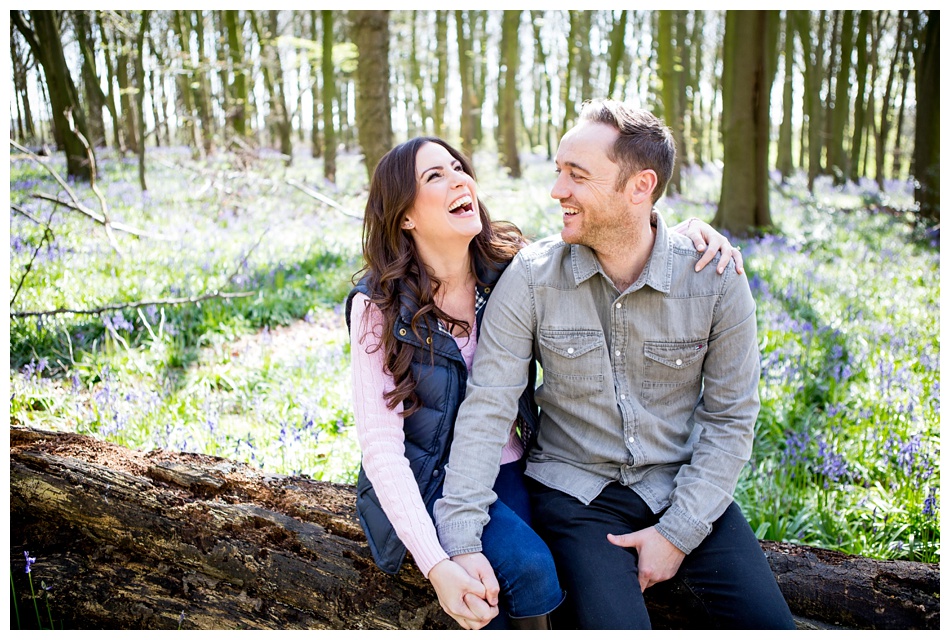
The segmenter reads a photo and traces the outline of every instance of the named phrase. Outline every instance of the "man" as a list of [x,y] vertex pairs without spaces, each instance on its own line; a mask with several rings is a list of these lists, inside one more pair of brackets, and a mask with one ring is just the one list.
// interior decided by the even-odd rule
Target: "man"
[[693,270],[699,255],[686,239],[669,234],[662,218],[652,212],[671,175],[676,150],[670,131],[651,114],[612,100],[587,104],[577,125],[563,137],[556,156],[557,178],[550,195],[561,202],[564,226],[560,237],[541,241],[523,250],[498,282],[485,315],[467,396],[459,412],[442,498],[434,507],[441,542],[448,553],[489,584],[493,579],[479,542],[499,459],[532,358],[543,367],[543,383],[536,393],[542,416],[537,440],[526,461],[534,525],[550,547],[577,623],[583,628],[650,628],[642,591],[675,577],[709,617],[708,625],[729,628],[794,628],[792,618],[756,539],[732,497],[740,470],[750,456],[758,404],[759,353],[757,349],[755,307],[746,279],[727,268],[724,275]]

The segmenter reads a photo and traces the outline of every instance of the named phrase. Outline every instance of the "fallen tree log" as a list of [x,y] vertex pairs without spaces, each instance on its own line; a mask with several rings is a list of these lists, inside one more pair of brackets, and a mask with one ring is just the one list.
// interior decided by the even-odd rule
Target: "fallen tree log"
[[[20,626],[29,627],[34,605],[23,566],[25,550],[35,559],[32,580],[56,628],[95,629],[285,629],[452,629],[456,624],[442,612],[426,579],[408,561],[397,576],[385,575],[374,566],[354,512],[353,487],[314,481],[305,477],[268,475],[243,464],[209,456],[163,451],[137,452],[85,436],[11,427],[11,560]],[[761,543],[800,628],[939,628],[939,565],[895,561],[878,561],[807,547],[765,542]],[[648,591],[651,615],[657,628],[690,628],[692,617],[672,586]],[[38,589],[41,580],[50,590]]]

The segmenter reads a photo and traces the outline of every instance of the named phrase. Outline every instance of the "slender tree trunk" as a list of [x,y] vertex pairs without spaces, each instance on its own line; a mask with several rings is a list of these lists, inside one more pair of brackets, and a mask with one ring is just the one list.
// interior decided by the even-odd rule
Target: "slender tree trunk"
[[[472,85],[474,90],[469,94],[472,101],[473,133],[473,148],[478,148],[483,145],[485,137],[483,119],[485,103],[489,95],[487,90],[488,82],[487,62],[488,34],[487,24],[489,12],[485,10],[477,10],[470,13],[471,37],[471,42],[474,57],[471,68],[473,76]],[[476,43],[478,44],[478,51],[474,51]],[[500,144],[497,148],[501,148]]]
[[474,144],[473,140],[475,131],[473,108],[474,91],[472,75],[472,51],[470,31],[466,34],[466,12],[456,9],[455,16],[458,48],[459,54],[459,71],[461,86],[461,113],[460,128],[461,150],[469,159],[473,159]]
[[201,138],[201,131],[197,121],[194,103],[194,92],[192,88],[195,78],[192,68],[191,35],[190,22],[185,19],[185,11],[173,11],[172,24],[182,53],[184,57],[184,68],[177,78],[178,92],[185,112],[178,114],[185,127],[191,146],[192,159],[200,158],[204,148]]
[[835,83],[838,66],[838,59],[839,49],[838,44],[840,17],[840,11],[831,11],[831,40],[828,52],[828,66],[824,75],[826,87],[826,96],[823,113],[823,131],[822,138],[826,151],[825,173],[833,173],[832,160],[834,153],[832,146],[833,140],[833,120],[835,100]]
[[23,41],[15,37],[16,25],[11,21],[11,32],[10,36],[11,50],[11,60],[13,68],[14,90],[17,100],[17,106],[20,124],[20,140],[36,137],[36,129],[34,123],[27,85],[27,72],[26,59],[28,54],[20,47]]
[[672,130],[677,152],[672,174],[667,188],[670,194],[681,194],[681,170],[683,163],[684,139],[682,121],[677,117],[680,112],[679,101],[680,95],[678,83],[680,79],[677,71],[676,46],[673,29],[675,16],[675,12],[667,10],[659,11],[657,54],[660,76],[662,83],[662,115],[668,127]]
[[205,48],[204,11],[196,10],[192,12],[194,30],[196,37],[198,58],[196,102],[201,129],[201,137],[205,153],[212,154],[215,149],[215,134],[217,130],[211,101],[212,97],[211,80],[212,67]]
[[144,101],[146,87],[144,69],[145,37],[148,30],[150,10],[144,10],[141,17],[140,26],[136,39],[135,57],[134,64],[136,87],[135,102],[136,102],[138,149],[138,170],[140,185],[143,192],[147,191],[146,174],[146,151]]
[[870,10],[863,10],[859,12],[858,27],[858,36],[855,44],[857,51],[857,64],[856,69],[857,83],[855,93],[854,116],[854,125],[850,156],[851,162],[846,178],[850,180],[855,178],[861,165],[862,156],[865,151],[862,143],[865,130],[865,120],[867,109],[866,84],[868,67],[867,40],[870,15]]
[[692,100],[690,115],[690,136],[696,164],[701,167],[705,165],[706,159],[706,153],[703,139],[705,130],[703,108],[704,102],[701,87],[703,68],[703,53],[705,48],[703,44],[703,32],[705,21],[705,11],[697,10],[693,12],[693,27],[691,37],[691,49],[690,53],[692,73],[690,79],[691,84]]
[[[323,157],[323,146],[320,128],[321,118],[321,98],[319,87],[319,75],[316,65],[316,56],[312,54],[309,58],[309,64],[311,80],[311,98],[313,106],[311,128],[311,157],[318,158]],[[320,13],[314,10],[310,10],[310,35],[313,43],[318,43],[318,22],[320,18]]]
[[808,167],[808,190],[813,193],[815,179],[820,172],[821,146],[820,138],[821,132],[820,114],[821,108],[819,95],[821,79],[817,62],[818,58],[811,36],[811,20],[808,11],[797,10],[793,12],[797,29],[803,49],[805,91],[804,102],[807,131]]
[[279,136],[281,153],[284,157],[286,166],[292,165],[293,153],[292,126],[285,96],[283,72],[276,44],[276,40],[279,35],[276,10],[268,10],[266,14],[267,21],[263,26],[255,19],[254,12],[250,13],[252,25],[256,31],[262,54],[262,73],[269,100],[270,119]]
[[792,143],[793,72],[794,50],[794,27],[790,11],[786,11],[784,23],[784,59],[783,118],[780,126],[776,165],[782,177],[783,183],[791,175],[794,168],[793,164]]
[[878,122],[877,113],[877,101],[875,97],[875,88],[878,84],[878,75],[880,71],[880,63],[879,48],[881,38],[887,26],[889,11],[877,11],[872,25],[869,67],[870,65],[869,94],[867,106],[867,114],[865,122],[864,147],[860,176],[865,177],[869,175],[869,165],[872,159],[871,142],[876,139]]
[[359,52],[357,72],[356,114],[359,142],[363,151],[367,173],[371,177],[379,161],[392,147],[392,133],[389,82],[390,73],[388,11],[353,11],[354,41]]
[[938,90],[940,81],[939,61],[939,11],[925,11],[927,22],[923,29],[922,39],[915,80],[917,103],[915,133],[915,145],[913,161],[913,174],[916,182],[915,191],[915,199],[919,205],[919,216],[929,223],[940,223],[940,162],[939,158],[940,146],[940,91]]
[[886,148],[891,128],[891,114],[893,107],[893,92],[894,80],[899,69],[901,52],[903,47],[904,31],[905,22],[899,10],[896,14],[897,28],[892,62],[888,71],[882,103],[878,133],[875,145],[875,179],[880,190],[884,190]]
[[96,71],[95,48],[89,18],[85,11],[73,11],[72,14],[76,32],[77,43],[79,44],[82,57],[82,79],[85,98],[88,109],[87,122],[90,137],[89,144],[94,147],[105,144],[105,127],[102,113],[105,101],[105,97],[99,84],[98,75]]
[[564,116],[561,128],[561,137],[573,126],[576,115],[575,95],[573,86],[576,61],[580,54],[580,39],[587,36],[581,33],[580,20],[580,12],[572,10],[568,12],[569,18],[569,31],[567,43],[567,56],[564,81],[562,85],[562,101],[564,108]]
[[101,12],[97,12],[97,22],[102,42],[102,51],[106,69],[107,88],[106,94],[106,105],[111,115],[115,148],[124,156],[127,150],[127,146],[122,125],[122,121],[117,98],[114,89],[116,75],[112,60],[112,48]]
[[766,68],[769,22],[778,19],[778,11],[727,11],[723,77],[723,117],[724,165],[720,201],[713,225],[743,236],[757,229],[771,227],[768,193],[769,89],[766,79],[768,72]]
[[[32,28],[21,11],[11,11],[11,20],[29,45],[35,58],[42,64],[49,96],[53,122],[62,137],[67,166],[67,175],[80,180],[90,181],[91,171],[86,148],[79,136],[83,136],[88,141],[89,136],[84,114],[80,106],[78,94],[65,60],[59,26],[60,16],[53,11],[29,11]],[[77,134],[73,132],[69,122],[71,116]]]
[[336,164],[336,133],[333,118],[333,104],[335,97],[335,79],[333,59],[333,12],[329,10],[321,10],[322,22],[322,82],[324,157],[324,176],[327,181],[335,184]]
[[426,104],[424,84],[417,53],[418,40],[417,27],[417,20],[425,15],[420,12],[412,12],[411,17],[412,24],[411,35],[410,68],[410,77],[412,85],[414,91],[413,96],[420,122],[419,134],[424,134],[428,129],[427,122],[429,118],[429,111]]
[[846,157],[844,145],[845,133],[848,123],[850,111],[850,84],[851,60],[853,48],[853,34],[854,20],[853,11],[847,10],[843,12],[841,31],[841,55],[836,77],[832,119],[828,149],[828,162],[829,170],[833,173],[835,184],[842,184],[847,171],[846,166]]
[[895,144],[893,154],[893,176],[898,179],[902,174],[902,166],[905,156],[904,140],[902,136],[908,87],[911,65],[911,58],[914,48],[914,43],[919,36],[919,22],[920,12],[913,10],[908,12],[909,30],[905,43],[900,73],[901,95],[895,134]]
[[[138,135],[137,111],[133,102],[133,95],[135,91],[129,76],[130,61],[129,57],[130,49],[127,39],[120,28],[115,30],[115,39],[118,49],[116,60],[116,76],[119,88],[119,100],[122,111],[126,143],[129,150],[138,155],[140,147],[140,141]],[[126,16],[131,24],[130,16]]]
[[433,119],[433,127],[435,136],[445,138],[447,134],[444,117],[446,102],[446,90],[448,71],[447,29],[448,17],[448,12],[444,10],[435,10],[436,28],[436,60],[437,64],[436,79],[434,90]]
[[501,122],[504,146],[504,165],[508,168],[509,178],[521,178],[521,168],[518,154],[517,127],[516,115],[518,111],[517,86],[518,63],[520,52],[518,33],[521,19],[521,10],[506,11],[503,14],[503,34],[502,38],[505,45],[503,52],[504,62],[504,87],[502,93],[499,97],[499,105],[503,104],[504,120]]
[[619,15],[614,19],[610,34],[610,41],[608,53],[608,90],[607,94],[609,98],[614,98],[617,89],[618,71],[623,58],[624,48],[624,44],[628,14],[628,10],[620,10]]
[[248,134],[247,127],[247,120],[249,101],[245,64],[244,49],[242,42],[241,29],[243,23],[239,21],[239,10],[224,10],[224,15],[231,66],[231,78],[229,107],[227,119],[234,134],[241,138],[246,138]]

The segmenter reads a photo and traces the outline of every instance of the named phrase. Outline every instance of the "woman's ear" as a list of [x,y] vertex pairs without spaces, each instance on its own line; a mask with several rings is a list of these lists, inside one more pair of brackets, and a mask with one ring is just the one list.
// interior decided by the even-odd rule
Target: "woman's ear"
[[412,220],[411,220],[407,218],[403,221],[402,226],[402,228],[408,230],[414,228],[414,224]]

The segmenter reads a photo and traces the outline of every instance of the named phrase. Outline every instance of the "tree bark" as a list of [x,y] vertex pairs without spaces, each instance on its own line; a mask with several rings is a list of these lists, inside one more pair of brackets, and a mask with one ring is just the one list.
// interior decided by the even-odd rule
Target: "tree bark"
[[674,36],[674,28],[675,12],[668,10],[658,11],[658,29],[657,58],[660,77],[662,81],[662,115],[667,126],[672,130],[677,152],[672,174],[667,187],[669,194],[681,194],[681,171],[685,147],[682,122],[678,116],[681,111],[679,103],[680,96],[679,85],[682,73],[676,69],[682,69],[681,61],[676,59],[677,45]]
[[[459,129],[461,152],[471,160],[473,160],[475,129],[473,103],[477,103],[477,99],[474,95],[473,60],[473,32],[470,13],[462,10],[455,10],[456,29],[459,58],[459,71],[461,87],[461,117]],[[466,34],[466,22],[470,24]],[[466,21],[466,15],[470,18]]]
[[857,176],[865,148],[862,143],[865,129],[866,103],[867,104],[866,88],[868,65],[867,41],[870,16],[870,10],[862,10],[859,15],[858,24],[858,33],[855,45],[857,52],[855,99],[853,120],[854,124],[850,155],[851,162],[846,177],[849,181]]
[[145,88],[144,62],[145,46],[145,38],[148,28],[150,10],[143,10],[141,18],[140,27],[136,37],[134,68],[136,88],[135,99],[137,135],[139,143],[138,150],[138,171],[140,186],[143,192],[147,191],[146,176],[146,151],[144,105]]
[[370,180],[378,162],[392,147],[392,132],[389,81],[390,76],[388,11],[353,11],[354,41],[359,52],[357,73],[356,116],[359,142],[363,152],[367,172]]
[[500,113],[503,119],[500,123],[502,131],[504,165],[508,170],[509,178],[521,178],[521,168],[518,152],[517,127],[518,99],[517,85],[518,62],[520,52],[518,35],[521,15],[521,10],[505,11],[503,15],[503,33],[502,40],[505,45],[502,53],[504,60],[504,84],[502,93],[499,97]]
[[321,10],[322,24],[322,98],[323,104],[324,176],[327,181],[335,184],[336,166],[336,134],[333,119],[333,104],[336,94],[333,59],[333,12],[328,10]]
[[[138,452],[80,435],[13,427],[10,431],[11,549],[12,567],[21,567],[24,550],[36,559],[31,577],[52,587],[42,593],[57,627],[81,629],[450,629],[456,626],[442,611],[428,583],[409,559],[395,577],[376,569],[354,513],[354,487],[313,481],[303,476],[272,476],[243,464],[209,456],[162,451]],[[760,543],[800,628],[939,629],[939,565],[898,561],[877,561],[830,551],[773,542]],[[654,627],[684,629],[696,625],[675,581],[651,587],[646,596]],[[32,611],[28,577],[18,568],[12,572],[20,612]]]
[[717,213],[712,223],[715,227],[726,229],[742,237],[771,225],[768,194],[769,104],[769,87],[767,81],[766,55],[769,21],[778,19],[776,11],[727,11],[723,77],[723,122],[724,164],[720,199]]
[[786,10],[784,24],[784,62],[783,117],[779,132],[776,166],[782,177],[783,182],[790,176],[793,170],[792,138],[793,130],[792,122],[793,88],[794,35],[795,31],[790,12]]
[[80,106],[78,94],[65,59],[59,25],[59,17],[55,11],[30,11],[31,27],[21,11],[11,11],[11,20],[29,45],[35,57],[42,65],[46,81],[52,114],[54,128],[62,142],[62,149],[66,155],[67,175],[86,181],[90,180],[91,170],[85,146],[78,135],[72,131],[66,113],[70,111],[78,133],[89,140],[84,114]]
[[894,80],[899,70],[901,53],[903,46],[905,19],[904,21],[901,11],[897,11],[896,19],[897,27],[893,57],[888,73],[882,103],[879,126],[877,130],[877,137],[875,145],[875,178],[880,190],[884,190],[886,148],[891,129],[891,113],[893,106],[893,94]]
[[446,134],[444,117],[446,102],[446,90],[448,71],[447,32],[448,12],[444,10],[435,10],[436,28],[436,56],[437,64],[436,79],[434,89],[433,118],[433,130],[436,137],[445,138]]
[[922,45],[916,72],[917,115],[915,130],[915,147],[913,161],[914,166],[913,173],[916,182],[915,199],[919,205],[919,216],[931,223],[939,223],[940,217],[939,189],[940,185],[939,162],[939,141],[940,113],[939,86],[940,82],[939,61],[939,11],[926,11],[927,23],[923,30]]
[[239,22],[238,10],[223,10],[227,34],[227,48],[230,56],[231,70],[230,98],[227,119],[235,135],[241,138],[247,137],[247,118],[249,103],[249,98],[244,57],[244,51],[241,34],[243,22]]
[[72,11],[77,40],[82,56],[82,77],[84,93],[87,106],[87,123],[89,131],[89,140],[90,146],[94,147],[105,144],[105,127],[102,113],[105,103],[105,97],[99,83],[96,67],[94,39],[92,38],[90,21],[86,11]]
[[843,16],[841,31],[841,54],[836,77],[833,107],[831,115],[830,138],[828,145],[828,168],[834,175],[835,184],[842,184],[847,171],[847,163],[844,145],[845,133],[848,123],[850,111],[850,82],[851,60],[853,48],[854,16],[852,10],[845,10]]

